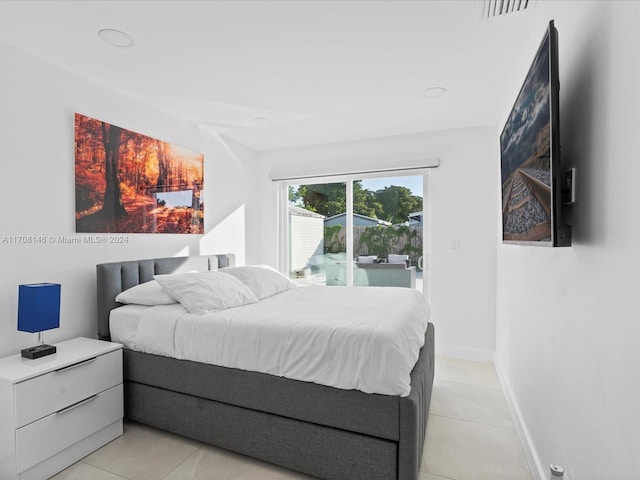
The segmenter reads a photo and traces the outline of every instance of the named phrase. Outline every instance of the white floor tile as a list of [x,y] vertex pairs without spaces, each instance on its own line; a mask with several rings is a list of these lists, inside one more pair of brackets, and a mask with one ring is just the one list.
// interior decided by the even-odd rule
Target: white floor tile
[[313,477],[287,470],[267,463],[218,448],[209,446],[203,446],[170,474],[164,480],[208,480],[212,479],[221,480],[313,480]]
[[429,415],[425,452],[423,456],[422,471],[458,480],[531,480],[517,435],[513,429],[504,428],[450,418]]
[[430,410],[431,414],[507,428],[513,427],[511,415],[501,389],[490,386],[461,383],[437,380],[434,385]]
[[89,464],[119,475],[129,480],[161,480],[200,448],[201,444],[192,440],[138,424],[126,422],[123,435],[82,460]]
[[456,480],[454,479],[448,478],[435,475],[423,472],[420,472],[419,479],[417,480]]
[[436,366],[436,381],[444,381],[500,388],[500,384],[493,364],[486,362],[476,362],[458,359],[454,359],[443,357],[437,357],[435,362]]
[[101,469],[82,462],[78,462],[51,478],[50,480],[121,480],[124,478]]

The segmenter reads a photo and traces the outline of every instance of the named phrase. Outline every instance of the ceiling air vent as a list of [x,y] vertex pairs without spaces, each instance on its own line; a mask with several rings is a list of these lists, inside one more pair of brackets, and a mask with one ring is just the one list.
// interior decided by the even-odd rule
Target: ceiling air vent
[[525,10],[532,5],[535,0],[483,0],[483,10],[482,14],[483,18],[497,17]]

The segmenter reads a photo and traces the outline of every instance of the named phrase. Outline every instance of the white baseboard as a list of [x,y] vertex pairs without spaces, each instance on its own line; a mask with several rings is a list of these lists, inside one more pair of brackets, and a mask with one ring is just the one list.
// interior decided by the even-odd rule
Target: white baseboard
[[494,351],[464,347],[448,346],[435,344],[435,353],[437,356],[482,362],[487,362],[494,363]]
[[[534,480],[549,480],[549,474],[548,469],[544,467],[536,450],[518,404],[514,397],[512,389],[505,372],[496,356],[494,363],[497,375],[500,382],[519,438],[522,446],[523,450],[531,475]],[[563,480],[568,480],[566,473]]]

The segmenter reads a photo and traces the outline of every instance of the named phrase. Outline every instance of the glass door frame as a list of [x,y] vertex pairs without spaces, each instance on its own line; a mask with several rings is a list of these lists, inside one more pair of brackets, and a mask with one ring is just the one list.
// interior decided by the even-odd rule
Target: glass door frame
[[[423,249],[422,253],[423,265],[423,293],[429,300],[430,294],[430,272],[429,263],[431,247],[430,235],[431,213],[429,168],[421,169],[409,169],[400,171],[392,169],[370,173],[353,173],[342,175],[313,176],[282,180],[278,180],[277,196],[278,210],[277,220],[278,240],[277,262],[279,271],[287,276],[289,269],[289,215],[288,211],[289,203],[289,187],[293,185],[337,183],[346,183],[346,227],[345,236],[347,265],[353,265],[353,182],[359,180],[405,176],[423,176]],[[353,268],[346,268],[346,286],[353,286]]]

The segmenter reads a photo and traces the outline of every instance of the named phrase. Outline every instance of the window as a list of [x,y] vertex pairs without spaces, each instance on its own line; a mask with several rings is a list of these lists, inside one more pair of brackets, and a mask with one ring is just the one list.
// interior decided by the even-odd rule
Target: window
[[318,179],[283,183],[287,190],[286,238],[286,245],[282,248],[290,277],[297,283],[305,285],[353,286],[393,286],[417,288],[422,291],[425,243],[424,200],[424,177],[422,173],[404,176],[370,177],[349,176],[336,183],[335,178],[324,181]]

